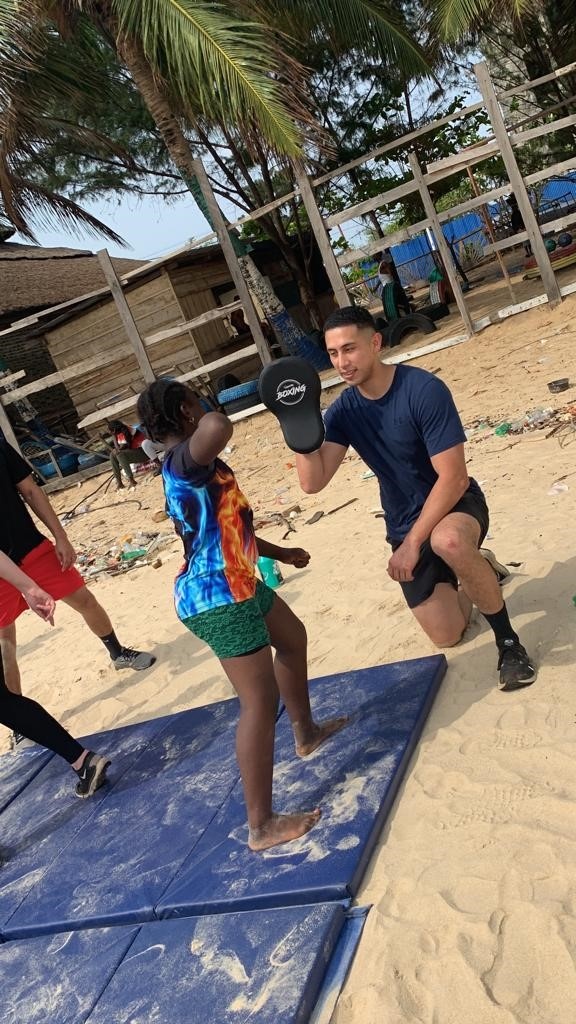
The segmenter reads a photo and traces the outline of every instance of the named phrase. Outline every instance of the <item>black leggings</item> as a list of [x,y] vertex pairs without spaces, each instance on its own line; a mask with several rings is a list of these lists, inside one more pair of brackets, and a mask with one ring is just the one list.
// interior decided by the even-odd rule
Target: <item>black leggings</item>
[[35,701],[23,696],[12,693],[5,684],[2,662],[0,655],[0,724],[51,750],[71,764],[78,760],[84,749],[44,708]]

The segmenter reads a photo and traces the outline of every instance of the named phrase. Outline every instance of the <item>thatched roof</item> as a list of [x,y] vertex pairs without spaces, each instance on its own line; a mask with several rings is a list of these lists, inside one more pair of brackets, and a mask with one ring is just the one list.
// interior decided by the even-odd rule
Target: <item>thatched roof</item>
[[[30,245],[0,241],[0,318],[5,323],[12,322],[36,311],[63,303],[90,292],[106,287],[106,282],[97,258],[89,251],[64,248],[46,248]],[[124,274],[142,265],[142,261],[123,259],[112,259],[118,274]]]

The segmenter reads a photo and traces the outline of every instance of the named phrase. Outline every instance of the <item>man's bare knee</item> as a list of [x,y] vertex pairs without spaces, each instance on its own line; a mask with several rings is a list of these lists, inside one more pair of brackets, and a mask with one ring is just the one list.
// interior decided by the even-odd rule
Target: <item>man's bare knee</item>
[[433,533],[430,539],[430,545],[435,554],[441,558],[449,565],[461,557],[468,546],[466,542],[456,531],[447,529],[437,533]]

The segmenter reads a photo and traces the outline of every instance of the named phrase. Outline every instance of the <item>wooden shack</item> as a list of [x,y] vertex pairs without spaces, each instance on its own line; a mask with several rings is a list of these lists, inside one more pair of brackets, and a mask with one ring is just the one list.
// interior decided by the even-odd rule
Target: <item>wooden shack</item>
[[[223,306],[237,307],[235,286],[219,245],[188,249],[121,274],[122,289],[154,373],[181,376],[209,364],[202,379],[217,387],[218,378],[229,369],[242,381],[255,378],[262,367],[248,331],[238,332],[222,311]],[[17,397],[30,396],[40,416],[46,418],[48,425],[70,433],[88,415],[98,420],[98,410],[119,403],[128,419],[134,416],[136,398],[144,384],[141,370],[109,288],[102,288],[71,302],[43,311],[0,334],[0,355],[4,341],[25,340],[48,354],[57,372],[33,381],[30,371],[22,385],[2,399],[8,410]],[[290,273],[273,246],[262,243],[256,260],[296,319],[306,327],[306,316]],[[62,408],[61,419],[45,396],[58,385],[64,387],[75,412],[73,424],[68,409]],[[328,308],[332,307],[326,275],[320,282]],[[205,322],[175,334],[173,329],[199,319]]]

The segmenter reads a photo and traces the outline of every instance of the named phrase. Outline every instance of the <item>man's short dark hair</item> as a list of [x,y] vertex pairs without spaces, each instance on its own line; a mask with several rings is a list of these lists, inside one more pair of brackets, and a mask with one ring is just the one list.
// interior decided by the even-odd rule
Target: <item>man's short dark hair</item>
[[360,306],[346,306],[335,311],[328,317],[324,324],[324,334],[331,329],[349,326],[355,326],[361,328],[368,328],[374,331],[378,330],[375,321],[368,309]]

